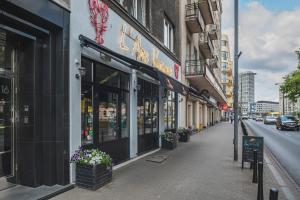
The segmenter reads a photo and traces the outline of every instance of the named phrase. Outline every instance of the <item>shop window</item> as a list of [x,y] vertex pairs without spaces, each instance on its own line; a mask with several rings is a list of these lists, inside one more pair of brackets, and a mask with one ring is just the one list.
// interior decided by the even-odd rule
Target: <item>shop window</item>
[[174,30],[173,26],[168,19],[164,18],[164,45],[169,49],[172,51],[173,51],[174,45]]
[[139,135],[157,133],[158,129],[158,86],[142,79],[138,79],[139,90],[138,94],[137,117],[138,133]]
[[166,101],[164,105],[164,115],[165,129],[172,129],[176,128],[176,114],[177,110],[176,95],[175,93],[171,91],[167,91],[167,96]]

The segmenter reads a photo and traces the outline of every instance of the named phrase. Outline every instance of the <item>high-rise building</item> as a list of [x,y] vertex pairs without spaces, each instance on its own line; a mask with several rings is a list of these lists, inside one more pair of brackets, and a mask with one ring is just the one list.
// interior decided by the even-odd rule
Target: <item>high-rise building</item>
[[239,102],[240,112],[243,113],[250,113],[250,104],[255,102],[255,77],[256,73],[250,71],[246,71],[239,74],[239,97]]
[[233,72],[232,74],[233,67],[232,69],[233,64],[231,56],[230,48],[229,44],[229,40],[228,35],[223,34],[222,36],[221,47],[221,83],[224,91],[226,95],[228,107],[233,107]]

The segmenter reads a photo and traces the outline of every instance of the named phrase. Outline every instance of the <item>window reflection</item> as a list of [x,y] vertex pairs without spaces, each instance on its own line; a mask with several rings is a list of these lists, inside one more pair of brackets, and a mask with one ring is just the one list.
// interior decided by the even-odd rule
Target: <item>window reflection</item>
[[167,91],[166,103],[165,101],[164,106],[164,115],[165,129],[172,129],[176,128],[176,97],[175,93],[171,91]]
[[139,87],[138,96],[137,117],[138,135],[158,133],[158,86],[142,79],[138,79],[138,83]]

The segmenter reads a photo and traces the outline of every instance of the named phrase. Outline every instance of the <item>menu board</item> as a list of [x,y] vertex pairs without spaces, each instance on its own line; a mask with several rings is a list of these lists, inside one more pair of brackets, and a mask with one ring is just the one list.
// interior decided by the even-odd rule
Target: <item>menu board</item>
[[242,169],[244,166],[244,162],[253,162],[254,158],[254,155],[253,150],[257,150],[257,161],[259,162],[263,162],[264,144],[264,139],[263,137],[251,136],[243,136],[242,156]]

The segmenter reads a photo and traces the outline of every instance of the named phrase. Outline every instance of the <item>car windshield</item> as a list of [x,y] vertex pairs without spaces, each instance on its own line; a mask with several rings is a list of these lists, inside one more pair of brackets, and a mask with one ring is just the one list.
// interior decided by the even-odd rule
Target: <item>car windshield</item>
[[293,116],[282,116],[282,120],[285,121],[296,121],[296,118]]
[[266,116],[266,119],[274,119],[274,117],[270,116]]

